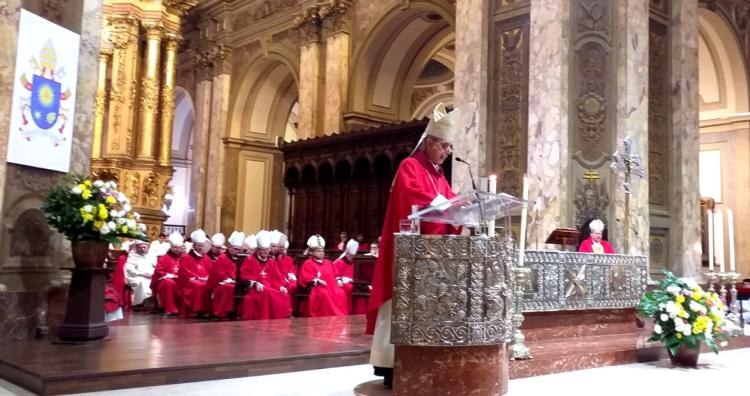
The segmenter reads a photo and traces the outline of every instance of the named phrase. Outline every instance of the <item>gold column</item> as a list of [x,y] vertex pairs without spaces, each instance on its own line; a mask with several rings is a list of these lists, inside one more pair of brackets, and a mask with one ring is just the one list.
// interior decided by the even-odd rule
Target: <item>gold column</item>
[[168,33],[165,38],[162,87],[161,98],[161,115],[160,138],[158,161],[160,166],[171,167],[171,141],[173,129],[174,109],[174,99],[175,77],[177,51],[180,38],[176,33]]
[[112,156],[128,158],[132,154],[131,150],[134,137],[135,116],[134,109],[134,102],[137,90],[136,79],[138,56],[138,20],[125,16],[113,16],[110,21],[112,28],[111,40],[114,46],[112,60],[110,99],[109,103],[106,140],[102,152],[105,157]]
[[140,127],[136,155],[136,160],[154,160],[155,156],[156,126],[156,121],[158,109],[159,87],[159,72],[161,45],[161,36],[162,28],[154,24],[145,25],[146,37],[146,50],[143,64],[140,97]]
[[111,55],[111,50],[104,47],[100,48],[96,95],[96,101],[94,126],[92,148],[92,159],[100,159],[102,150],[102,140],[104,128],[104,122],[105,108],[107,104],[107,91],[106,87],[109,62]]

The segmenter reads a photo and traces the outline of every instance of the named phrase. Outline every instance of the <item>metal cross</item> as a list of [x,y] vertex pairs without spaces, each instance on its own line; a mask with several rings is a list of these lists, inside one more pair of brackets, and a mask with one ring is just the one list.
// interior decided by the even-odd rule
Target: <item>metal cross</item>
[[632,140],[630,137],[626,137],[623,142],[624,144],[624,151],[621,155],[617,150],[613,155],[613,160],[610,167],[613,173],[623,173],[625,177],[624,186],[625,193],[624,224],[624,254],[628,254],[629,250],[629,198],[631,191],[631,174],[641,178],[645,178],[645,172],[642,166],[642,160],[640,156],[634,152]]

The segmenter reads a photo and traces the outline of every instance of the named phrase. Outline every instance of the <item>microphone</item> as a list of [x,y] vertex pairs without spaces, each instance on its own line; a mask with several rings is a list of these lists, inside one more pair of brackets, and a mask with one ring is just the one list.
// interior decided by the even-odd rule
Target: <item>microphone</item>
[[486,224],[485,219],[484,212],[481,200],[477,192],[478,191],[475,182],[473,175],[471,164],[459,157],[455,157],[456,161],[466,164],[468,168],[472,184],[473,192],[474,190],[474,195],[477,200],[480,213],[480,232],[481,234],[481,229],[484,224]]

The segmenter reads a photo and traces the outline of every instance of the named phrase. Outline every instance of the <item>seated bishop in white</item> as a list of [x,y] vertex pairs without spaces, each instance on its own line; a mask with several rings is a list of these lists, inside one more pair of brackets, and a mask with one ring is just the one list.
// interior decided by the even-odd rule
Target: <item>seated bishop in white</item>
[[127,284],[133,289],[133,306],[141,305],[145,299],[151,297],[152,293],[150,286],[156,263],[156,257],[149,255],[149,243],[145,241],[135,241],[135,250],[129,253],[125,266],[125,275]]

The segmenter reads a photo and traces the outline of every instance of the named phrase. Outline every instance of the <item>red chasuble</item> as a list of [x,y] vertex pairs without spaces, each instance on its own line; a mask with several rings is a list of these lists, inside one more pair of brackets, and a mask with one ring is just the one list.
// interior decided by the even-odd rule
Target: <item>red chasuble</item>
[[[399,166],[390,195],[382,232],[379,254],[376,262],[371,294],[368,309],[366,334],[373,334],[378,310],[382,304],[392,297],[394,249],[394,233],[399,232],[399,222],[411,213],[411,205],[418,205],[425,206],[431,203],[438,193],[450,199],[456,195],[452,190],[444,175],[441,167],[436,168],[423,151],[417,151],[413,156],[406,159]],[[442,223],[421,222],[420,227],[422,234],[460,234],[460,229]]]
[[257,255],[252,255],[247,258],[242,265],[240,271],[240,278],[242,282],[251,281],[262,284],[264,288],[262,292],[258,291],[255,284],[244,297],[241,311],[243,320],[270,319],[275,319],[288,318],[291,314],[290,298],[280,290],[283,285],[283,281],[284,277],[279,270],[277,263],[270,257],[264,262],[258,259]]
[[208,288],[212,290],[213,298],[213,312],[216,317],[221,318],[226,318],[230,312],[234,312],[234,298],[235,282],[228,282],[224,283],[227,279],[236,280],[237,267],[232,259],[226,253],[222,253],[214,262],[208,280]]
[[123,295],[126,282],[125,277],[125,266],[127,259],[127,252],[118,258],[115,269],[111,279],[112,287],[118,298],[120,306],[124,306]]
[[206,255],[198,256],[192,251],[190,253],[182,256],[179,263],[178,284],[183,302],[183,313],[186,315],[197,312],[204,313],[211,313],[211,308],[210,290],[208,287],[207,280],[211,263],[210,259]]
[[[300,284],[311,287],[309,298],[309,313],[311,317],[324,316],[342,316],[347,315],[346,295],[342,289],[338,287],[336,282],[337,272],[336,268],[330,260],[324,259],[323,262],[317,262],[314,258],[309,258],[303,264],[300,270]],[[326,282],[325,286],[321,284],[314,286],[314,279],[320,279]]]
[[296,301],[296,297],[298,285],[298,280],[294,280],[290,278],[288,274],[291,273],[298,277],[296,268],[293,261],[292,257],[285,255],[278,255],[275,259],[278,265],[280,272],[283,277],[283,281],[282,285],[288,289],[288,293],[290,300],[290,306],[292,306],[294,301]]
[[183,254],[175,255],[169,252],[158,257],[154,272],[154,274],[151,279],[151,287],[153,294],[157,296],[158,306],[168,314],[179,314],[180,297],[178,292],[177,277],[171,278],[166,277],[170,274],[177,276],[179,271],[179,261]]
[[354,260],[350,261],[345,257],[342,258],[337,260],[333,263],[337,270],[337,279],[348,278],[348,281],[343,279],[344,283],[341,288],[344,292],[346,296],[347,302],[347,313],[352,312],[352,300],[354,268]]
[[[595,253],[593,249],[593,241],[591,236],[582,242],[578,250],[580,252]],[[614,254],[615,251],[608,242],[602,239],[600,242],[603,248],[603,253],[608,254]]]

